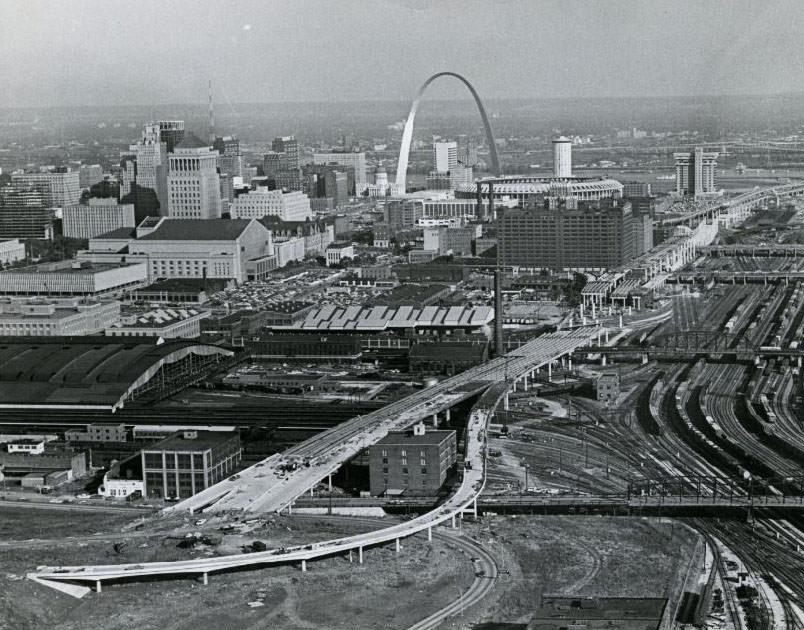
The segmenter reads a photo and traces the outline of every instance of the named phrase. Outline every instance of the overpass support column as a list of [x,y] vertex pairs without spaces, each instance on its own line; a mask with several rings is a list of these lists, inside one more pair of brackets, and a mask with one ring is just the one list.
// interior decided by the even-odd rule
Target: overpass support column
[[100,580],[96,580],[96,593],[101,593],[102,591],[101,582]]
[[571,373],[572,369],[572,356],[568,356],[568,369]]
[[517,383],[516,379],[513,379],[512,382],[512,392],[515,393],[516,393],[517,389]]
[[[302,572],[306,572],[307,570],[306,560],[303,559],[301,562],[301,570]],[[206,574],[205,575],[206,577]]]
[[642,364],[644,365],[648,363],[648,357],[647,353],[643,353],[645,354],[642,354]]
[[504,411],[508,411],[509,409],[509,396],[507,390],[504,395],[503,406]]
[[605,367],[607,364],[607,358],[605,354],[601,354],[601,365]]
[[803,357],[799,356],[797,358],[797,364],[798,368],[801,368],[802,366],[802,358]]
[[605,334],[605,343],[608,344],[609,342],[609,333],[608,329],[606,329]]
[[432,527],[430,526],[428,526],[427,531],[428,538],[428,542],[431,542],[432,540]]
[[445,420],[446,422],[450,422],[451,418],[451,409],[449,408],[447,408],[444,413],[445,413]]
[[332,490],[332,474],[331,472],[328,476],[328,490],[331,494]]
[[475,497],[473,501],[473,514],[475,518],[476,519],[477,519],[478,513],[477,502],[477,498]]
[[528,380],[528,376],[526,373],[523,378],[523,391],[527,392],[529,388]]
[[358,548],[358,558],[359,564],[363,564],[363,548],[364,547],[360,546]]
[[434,428],[438,428],[439,425],[438,420],[438,414],[436,413],[434,413],[432,417],[432,424]]
[[451,526],[453,529],[456,528],[456,518],[454,513],[451,518]]
[[352,563],[353,561],[352,553],[352,549],[349,549],[349,562]]
[[203,583],[204,585],[208,585],[208,573],[206,572],[204,572],[202,577],[203,579]]
[[548,382],[552,382],[552,360],[548,362]]
[[401,549],[400,543],[400,539],[398,538],[396,538],[395,543],[395,549],[396,553],[400,553]]

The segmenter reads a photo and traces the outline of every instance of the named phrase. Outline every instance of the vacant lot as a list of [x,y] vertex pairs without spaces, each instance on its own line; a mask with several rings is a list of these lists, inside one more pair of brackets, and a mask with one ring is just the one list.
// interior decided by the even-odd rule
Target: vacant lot
[[[239,552],[238,544],[259,540],[271,547],[339,537],[372,528],[369,524],[296,517],[274,517],[256,523],[252,532],[224,537],[222,547],[177,548],[183,531],[210,530],[208,522],[199,528],[181,519],[159,523],[160,533],[142,530],[120,532],[121,518],[80,514],[71,521],[73,540],[59,535],[58,520],[70,521],[70,514],[28,508],[4,520],[6,536],[0,543],[0,630],[33,630],[43,628],[58,630],[129,630],[133,627],[169,630],[227,630],[231,628],[403,628],[432,613],[456,597],[458,588],[466,590],[474,578],[471,558],[436,539],[430,544],[423,535],[403,542],[403,552],[397,555],[392,546],[365,550],[363,566],[343,556],[308,563],[308,573],[302,573],[297,565],[211,575],[208,587],[191,578],[103,585],[103,592],[77,600],[19,577],[36,566],[46,564],[110,563],[199,557],[206,553]],[[24,522],[49,521],[29,534]],[[105,520],[110,527],[101,533]]]

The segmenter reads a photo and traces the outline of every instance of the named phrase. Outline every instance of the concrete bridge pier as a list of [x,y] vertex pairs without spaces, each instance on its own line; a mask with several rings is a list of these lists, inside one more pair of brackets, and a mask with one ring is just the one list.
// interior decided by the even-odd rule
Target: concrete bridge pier
[[451,518],[451,526],[454,530],[456,527],[456,517],[454,513]]
[[431,542],[432,540],[432,527],[430,526],[428,526],[427,531],[428,538],[428,542]]
[[647,353],[643,353],[642,356],[642,364],[644,365],[648,363],[648,357]]
[[303,559],[301,562],[301,571],[303,572],[307,572],[307,569],[306,560]]
[[504,396],[503,405],[504,412],[509,410],[509,395],[507,391],[506,392]]
[[203,585],[208,585],[208,573],[206,572],[204,572],[202,576],[203,581]]
[[395,541],[395,549],[396,553],[400,553],[401,549],[400,540],[400,538],[396,538]]
[[432,422],[433,428],[438,428],[439,424],[438,418],[438,414],[434,413],[432,416]]
[[351,563],[353,562],[352,549],[349,549],[349,562]]
[[601,354],[601,366],[604,366],[604,368],[607,364],[607,358],[605,354]]
[[360,546],[358,548],[358,558],[359,564],[363,564],[363,548],[364,547]]
[[329,473],[328,478],[328,490],[331,494],[333,488],[332,483],[332,473]]
[[451,409],[449,408],[447,408],[444,413],[445,419],[445,421],[449,423],[451,419]]
[[96,593],[100,594],[102,591],[101,582],[100,580],[96,580]]
[[527,373],[523,378],[523,391],[527,392],[529,388],[528,377]]
[[572,369],[572,356],[569,356],[568,359],[568,363],[567,368],[571,373]]

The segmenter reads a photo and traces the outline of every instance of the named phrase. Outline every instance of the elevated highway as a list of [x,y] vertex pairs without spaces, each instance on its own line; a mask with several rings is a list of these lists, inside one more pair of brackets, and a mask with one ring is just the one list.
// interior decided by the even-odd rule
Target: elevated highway
[[[369,443],[393,428],[402,428],[439,409],[447,409],[458,400],[466,399],[467,393],[487,390],[470,414],[466,431],[465,468],[460,486],[442,505],[414,519],[379,530],[339,539],[262,552],[181,561],[56,567],[42,566],[28,576],[46,583],[50,581],[91,582],[100,593],[102,581],[166,576],[191,575],[202,576],[205,584],[210,573],[231,569],[300,562],[303,572],[309,560],[357,550],[358,562],[363,562],[363,548],[394,541],[398,552],[401,539],[426,531],[430,541],[433,528],[447,521],[455,525],[456,519],[469,509],[477,513],[477,499],[485,485],[486,435],[488,424],[494,409],[507,394],[509,378],[526,378],[536,369],[552,362],[595,339],[604,332],[600,327],[547,334],[518,348],[515,355],[506,355],[415,394],[381,411],[349,422],[344,425],[313,438],[293,449],[293,457],[312,457],[311,465],[295,469],[291,483],[288,477],[269,479],[267,491],[259,485],[264,469],[279,471],[276,456],[255,465],[250,473],[231,479],[223,488],[224,494],[209,493],[205,501],[230,497],[223,505],[239,505],[234,499],[245,496],[245,506],[261,512],[271,505],[279,509],[288,505],[307,488],[318,482]],[[250,484],[239,492],[237,482],[241,479]],[[184,502],[184,509],[193,509],[194,502]],[[214,505],[220,510],[221,500]]]
[[601,337],[605,329],[598,327],[590,327],[544,335],[518,348],[514,352],[473,368],[371,413],[359,416],[303,442],[283,453],[274,455],[207,489],[171,507],[166,511],[209,511],[244,510],[252,512],[280,511],[291,505],[295,499],[338,470],[341,465],[391,431],[403,429],[426,417],[437,417],[439,413],[448,413],[451,407],[483,391],[492,383],[508,380],[527,379],[532,372],[545,366],[550,370],[552,363]]

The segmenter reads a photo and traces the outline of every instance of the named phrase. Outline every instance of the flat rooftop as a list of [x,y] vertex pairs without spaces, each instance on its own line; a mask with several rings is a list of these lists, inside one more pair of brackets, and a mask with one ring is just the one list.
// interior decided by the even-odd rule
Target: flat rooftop
[[27,274],[63,274],[67,273],[77,275],[90,275],[114,269],[121,268],[130,267],[137,264],[145,264],[143,263],[100,263],[81,261],[80,263],[72,260],[43,263],[7,270],[0,273],[7,274],[11,273],[16,274],[22,273]]
[[404,431],[392,431],[376,443],[376,445],[437,445],[456,433],[452,430],[426,430],[423,435],[414,435],[413,429]]
[[179,432],[164,439],[143,449],[143,451],[201,451],[214,448],[231,439],[237,436],[237,433],[233,431],[195,431],[196,437],[191,439],[185,438],[185,432]]

